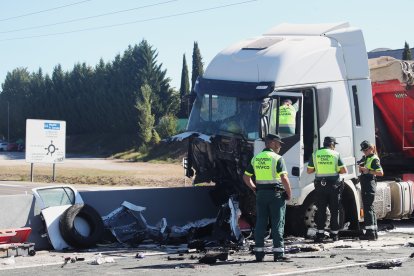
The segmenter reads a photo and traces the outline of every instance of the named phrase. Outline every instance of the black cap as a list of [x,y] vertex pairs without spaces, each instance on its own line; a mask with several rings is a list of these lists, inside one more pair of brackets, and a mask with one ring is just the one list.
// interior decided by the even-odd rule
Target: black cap
[[361,147],[361,151],[368,149],[371,145],[371,143],[369,141],[365,140],[363,141],[362,141],[360,145]]
[[335,137],[327,136],[324,138],[324,140],[323,144],[329,144],[334,143],[335,145],[338,144],[336,141]]
[[267,134],[265,138],[265,140],[272,141],[277,141],[281,143],[283,143],[279,135],[271,134]]

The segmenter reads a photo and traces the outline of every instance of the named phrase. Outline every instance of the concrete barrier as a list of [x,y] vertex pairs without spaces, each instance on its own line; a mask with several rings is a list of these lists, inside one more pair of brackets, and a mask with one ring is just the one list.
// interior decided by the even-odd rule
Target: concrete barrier
[[[148,208],[142,213],[149,224],[154,225],[162,218],[166,218],[169,226],[175,225],[180,226],[189,222],[205,218],[212,218],[216,217],[218,211],[218,207],[213,205],[209,195],[212,187],[181,187],[179,188],[163,188],[141,189],[115,190],[83,191],[79,191],[85,203],[90,205],[96,209],[101,216],[105,216],[118,207],[125,201]],[[40,209],[36,204],[33,195],[10,195],[8,196],[0,196],[0,229],[4,229],[26,227],[32,227],[32,232],[29,238],[29,242],[35,242],[35,250],[52,249],[46,236],[41,236],[45,231],[43,223],[40,216]]]

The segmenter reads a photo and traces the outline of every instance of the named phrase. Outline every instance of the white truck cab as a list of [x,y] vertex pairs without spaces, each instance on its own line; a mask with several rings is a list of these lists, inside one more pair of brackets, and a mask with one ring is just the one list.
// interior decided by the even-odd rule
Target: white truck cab
[[189,138],[188,165],[187,176],[193,176],[195,171],[194,183],[215,182],[217,190],[215,200],[219,203],[231,194],[238,194],[241,202],[240,207],[244,215],[254,208],[254,196],[244,184],[241,177],[251,158],[263,149],[264,145],[262,138],[268,133],[281,134],[278,117],[280,105],[284,100],[290,99],[297,107],[295,132],[281,136],[284,143],[280,153],[285,159],[292,189],[292,198],[289,203],[287,225],[302,232],[313,225],[314,206],[313,183],[314,176],[306,173],[307,164],[313,152],[320,147],[325,136],[334,136],[338,143],[336,148],[348,169],[348,174],[342,176],[346,183],[343,198],[342,221],[351,223],[351,227],[359,227],[361,203],[357,183],[358,174],[356,162],[362,155],[359,149],[360,142],[364,140],[375,141],[375,131],[372,95],[367,56],[363,35],[360,29],[354,28],[346,23],[304,25],[282,24],[269,30],[261,36],[239,42],[218,53],[208,66],[202,78],[197,81],[196,94],[186,133]]

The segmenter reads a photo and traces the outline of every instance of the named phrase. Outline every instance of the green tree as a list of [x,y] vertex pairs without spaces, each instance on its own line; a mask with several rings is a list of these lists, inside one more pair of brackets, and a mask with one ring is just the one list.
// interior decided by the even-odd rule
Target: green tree
[[2,99],[6,104],[5,106],[9,105],[8,113],[9,117],[10,136],[10,140],[14,140],[25,136],[25,121],[30,113],[31,109],[30,110],[31,101],[33,98],[31,92],[31,78],[30,74],[26,68],[17,68],[10,72],[7,73],[5,81],[2,85]]
[[190,90],[189,75],[185,54],[183,56],[183,61],[181,77],[180,92],[180,107],[179,118],[188,118],[189,114],[189,94]]
[[140,90],[140,94],[137,100],[136,104],[136,108],[138,112],[138,135],[142,145],[147,145],[151,141],[152,135],[152,130],[154,126],[155,119],[151,112],[152,100],[152,92],[151,88],[148,84],[144,84]]
[[170,88],[170,79],[166,77],[167,71],[162,68],[162,64],[158,64],[157,60],[158,54],[156,50],[145,40],[142,40],[139,45],[136,59],[138,64],[141,66],[138,73],[139,77],[141,83],[146,83],[152,88],[152,111],[157,122],[163,115],[170,113],[176,114],[179,109],[179,101],[178,96],[174,89]]
[[[90,66],[83,63],[78,63],[70,70],[64,71],[59,63],[55,68],[50,76],[43,74],[41,68],[33,73],[29,73],[26,68],[17,68],[8,73],[0,91],[0,133],[7,133],[8,120],[1,120],[10,114],[10,139],[24,138],[26,118],[41,119],[66,120],[67,124],[67,134],[102,134],[106,133],[127,134],[135,134],[141,131],[137,119],[141,117],[138,113],[137,103],[140,103],[139,107],[143,109],[144,103],[151,108],[145,111],[154,121],[147,132],[156,133],[150,129],[166,114],[176,115],[180,108],[180,95],[178,91],[170,87],[170,79],[166,77],[166,71],[157,60],[158,56],[157,51],[146,40],[142,40],[138,45],[128,46],[124,53],[116,55],[112,61],[106,63],[101,59],[96,66]],[[149,103],[142,100],[141,88],[146,83],[151,92],[148,98]],[[149,134],[144,132],[143,141],[148,142]],[[149,116],[143,116],[143,121],[147,120]],[[155,137],[155,142],[160,138]]]
[[162,139],[165,138],[175,135],[177,132],[177,119],[174,115],[167,114],[161,118],[157,126],[156,125],[156,129],[159,135]]
[[194,89],[195,83],[198,77],[203,75],[204,72],[202,58],[197,42],[194,42],[192,58],[192,76],[191,81],[192,81],[191,85],[191,90],[193,93]]
[[402,60],[412,60],[412,54],[408,43],[406,42],[405,41],[404,49],[402,55]]
[[152,145],[156,145],[160,143],[161,139],[159,135],[156,130],[157,129],[153,129],[152,133],[151,144]]

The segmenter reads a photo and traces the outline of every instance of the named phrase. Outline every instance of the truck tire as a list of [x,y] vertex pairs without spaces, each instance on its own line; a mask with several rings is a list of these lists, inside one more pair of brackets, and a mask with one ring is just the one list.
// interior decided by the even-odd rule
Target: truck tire
[[[63,238],[67,243],[73,247],[78,248],[88,248],[95,245],[98,240],[102,237],[104,230],[104,226],[101,217],[94,208],[89,205],[85,204],[75,204],[67,209],[60,217],[59,226],[60,232]],[[78,232],[74,224],[76,216],[82,218],[89,224],[90,232],[88,236],[85,236]]]
[[[287,215],[286,224],[287,228],[287,232],[293,235],[298,236],[306,237],[309,228],[316,228],[316,224],[314,220],[315,215],[317,211],[316,202],[316,194],[313,192],[309,194],[302,205],[298,207],[292,207],[288,208]],[[339,211],[340,213],[340,219],[339,223],[341,228],[343,227],[345,218],[345,210],[342,204]],[[329,229],[330,221],[330,212],[328,208],[326,209],[327,217],[326,215],[325,229]]]

